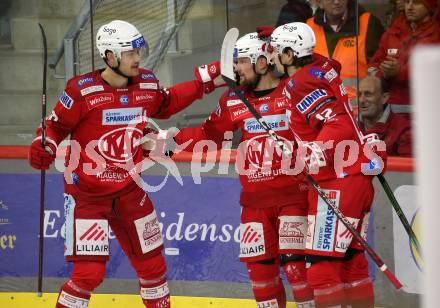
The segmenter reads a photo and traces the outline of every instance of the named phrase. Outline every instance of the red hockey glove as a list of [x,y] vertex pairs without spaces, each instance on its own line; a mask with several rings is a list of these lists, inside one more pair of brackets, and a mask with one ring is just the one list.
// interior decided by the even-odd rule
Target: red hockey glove
[[30,147],[28,155],[28,159],[31,166],[36,169],[41,170],[47,170],[55,159],[56,155],[56,146],[55,142],[49,139],[46,139],[46,144],[44,149],[41,143],[41,136],[34,139]]
[[374,133],[363,136],[364,140],[364,146],[363,151],[369,161],[366,163],[361,164],[361,172],[365,175],[377,175],[381,173],[385,173],[387,159],[386,146],[385,142],[380,139],[377,134]]
[[220,61],[216,61],[209,64],[203,65],[196,68],[194,73],[197,80],[203,84],[204,90],[206,94],[210,93],[216,89],[219,85],[218,85],[213,81],[221,74],[220,65]]
[[256,29],[257,34],[260,39],[268,39],[271,35],[275,28],[271,26],[257,26]]

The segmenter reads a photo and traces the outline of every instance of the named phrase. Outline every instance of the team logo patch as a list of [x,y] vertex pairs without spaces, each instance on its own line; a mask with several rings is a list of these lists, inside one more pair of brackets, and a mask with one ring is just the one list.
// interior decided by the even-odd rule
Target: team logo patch
[[325,78],[329,83],[333,81],[338,75],[335,69],[332,68],[332,69],[327,72],[324,77],[325,77]]
[[108,224],[107,220],[101,219],[100,220],[94,219],[76,219],[75,223],[76,237],[76,255],[109,255],[108,230]]
[[127,105],[129,103],[129,99],[127,95],[121,95],[119,99],[120,103],[123,105]]
[[[275,131],[281,131],[288,130],[288,123],[287,116],[284,114],[277,114],[279,115],[275,115],[265,116],[263,117],[266,121],[271,129]],[[249,118],[244,121],[244,130],[245,130],[250,133],[257,133],[266,132],[266,131],[260,123],[254,118]]]
[[67,91],[63,91],[63,92],[59,99],[60,103],[67,109],[71,109],[71,106],[72,108],[74,102],[72,98],[65,92]]
[[307,220],[305,216],[280,216],[279,235],[279,245],[280,249],[294,249],[301,250],[305,248],[305,240],[307,232]]
[[111,109],[107,109],[102,111],[102,125],[112,125],[133,124],[142,123],[142,110],[141,106],[136,108],[129,108]]
[[158,88],[158,87],[157,83],[139,83],[139,87],[140,89],[157,90]]
[[89,96],[85,97],[86,102],[89,110],[93,110],[92,109],[105,104],[114,102],[114,97],[112,93],[101,93],[103,94],[92,95],[94,96]]
[[152,213],[142,218],[140,218],[134,221],[142,251],[144,254],[149,252],[159,247],[163,244],[163,241],[159,225],[155,211],[152,212]]
[[96,86],[92,86],[82,89],[81,91],[81,95],[84,96],[94,92],[103,91],[104,91],[104,87],[101,85],[94,85]]
[[292,79],[287,83],[287,87],[286,88],[290,91],[295,85],[295,81]]
[[286,102],[285,98],[275,98],[274,101],[274,111],[276,111],[285,110],[286,106]]
[[265,254],[265,247],[263,223],[251,222],[250,223],[240,224],[240,257],[252,257]]
[[140,78],[143,80],[156,80],[156,78],[154,74],[150,73],[146,74],[141,74]]
[[[261,172],[262,175],[269,177],[273,177],[278,176],[283,174],[282,170],[278,169],[273,169],[273,164],[281,162],[284,156],[282,150],[277,146],[275,141],[266,134],[260,134],[247,140],[245,144],[245,154],[248,162],[257,169],[267,168],[264,170],[271,170],[267,172]],[[278,137],[283,143],[285,147],[291,151],[293,150],[292,142],[285,138],[281,136]],[[256,173],[257,174],[250,174],[247,179],[261,179],[257,176],[261,175]]]
[[325,73],[322,71],[316,68],[311,68],[309,72],[311,75],[316,77],[321,80],[323,80],[325,77]]
[[98,142],[98,149],[101,155],[108,160],[114,162],[118,162],[122,163],[126,162],[136,155],[139,148],[139,140],[142,136],[142,130],[137,128],[129,127],[121,127],[108,132],[101,137]]
[[259,109],[261,113],[267,113],[269,111],[269,107],[268,104],[265,104],[261,105]]
[[227,100],[226,105],[228,107],[230,107],[244,103],[239,99],[233,99],[231,100]]
[[[353,236],[351,233],[345,226],[342,222],[339,222],[338,224],[336,241],[335,250],[336,251],[345,253],[349,246],[352,240]],[[359,219],[354,218],[350,217],[346,217],[352,226],[356,229],[358,225],[359,221]]]
[[95,78],[91,77],[85,77],[83,78],[82,78],[77,81],[77,85],[80,87],[85,86],[83,85],[89,84],[95,82]]
[[249,111],[247,107],[245,106],[236,106],[229,109],[229,111],[231,116],[231,120],[234,120],[242,117],[249,114]]
[[134,91],[133,94],[133,100],[135,104],[146,103],[153,101],[155,99],[155,95],[145,91]]
[[64,253],[65,256],[69,256],[73,255],[74,245],[74,211],[76,203],[72,195],[67,194],[63,194],[64,196],[64,221],[65,219],[64,228],[64,236],[65,240]]
[[[333,251],[335,242],[335,237],[337,222],[336,216],[333,212],[328,206],[322,199],[318,197],[318,202],[315,227],[313,238],[313,249],[323,251]],[[336,206],[339,207],[340,194],[340,190],[323,190],[328,198],[333,201]]]
[[305,113],[313,104],[323,97],[327,96],[327,92],[323,89],[318,89],[311,92],[304,97],[296,106],[296,107],[301,113]]
[[231,90],[230,90],[228,94],[228,97],[236,97],[237,96],[235,92]]
[[132,41],[131,44],[133,48],[139,48],[143,46],[145,46],[145,41],[143,37],[142,36]]

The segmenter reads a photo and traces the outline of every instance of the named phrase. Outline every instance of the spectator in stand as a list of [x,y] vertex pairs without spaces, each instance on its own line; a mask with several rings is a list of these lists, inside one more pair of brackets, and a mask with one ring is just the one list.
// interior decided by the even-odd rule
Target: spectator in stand
[[384,29],[379,19],[359,6],[359,36],[358,40],[359,60],[357,64],[356,49],[356,0],[320,0],[321,8],[316,11],[315,16],[308,19],[307,24],[314,30],[316,37],[316,45],[315,52],[337,60],[342,64],[341,77],[347,89],[350,101],[356,97],[357,71],[357,66],[359,70],[359,78],[364,78],[367,74],[367,63],[377,50],[379,41]]
[[390,96],[388,103],[394,113],[404,113],[409,119],[410,107],[410,101],[408,67],[410,54],[414,46],[424,44],[436,43],[440,42],[440,31],[438,23],[433,17],[437,5],[436,0],[405,0],[405,20],[402,22],[395,21],[391,27],[384,34],[381,39],[380,46],[371,60],[369,64],[369,72],[383,78],[387,79],[390,83]]
[[392,10],[387,14],[386,27],[389,28],[393,26],[393,22],[394,23],[398,21],[401,22],[406,20],[405,13],[405,0],[390,0],[390,4],[392,5]]
[[384,141],[387,147],[387,154],[397,156],[412,156],[412,138],[410,121],[401,115],[393,113],[387,103],[389,97],[387,81],[374,76],[368,76],[360,81],[359,90],[359,111],[360,119],[359,126],[364,134],[369,134],[374,133],[378,134],[379,138]]
[[313,16],[313,12],[312,5],[310,1],[304,0],[287,0],[287,3],[281,8],[277,22],[276,27],[287,23],[296,22],[305,22],[309,18]]

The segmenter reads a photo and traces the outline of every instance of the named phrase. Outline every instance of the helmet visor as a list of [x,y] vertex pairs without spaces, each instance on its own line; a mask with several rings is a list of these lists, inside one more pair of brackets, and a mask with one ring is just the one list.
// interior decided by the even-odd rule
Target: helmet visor
[[138,58],[138,61],[140,61],[148,57],[149,54],[147,46],[143,46],[141,47],[132,49],[132,50],[125,51],[121,52],[121,58],[130,59],[134,58]]

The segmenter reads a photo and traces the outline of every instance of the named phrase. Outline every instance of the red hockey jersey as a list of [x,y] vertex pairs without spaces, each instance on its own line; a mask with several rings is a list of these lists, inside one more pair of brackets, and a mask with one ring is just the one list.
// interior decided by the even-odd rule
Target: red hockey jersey
[[[115,88],[110,86],[101,78],[100,71],[96,71],[72,78],[68,83],[47,121],[47,129],[46,133],[48,141],[58,144],[70,134],[71,146],[71,153],[66,157],[67,169],[71,172],[65,173],[66,191],[71,193],[75,192],[84,198],[93,197],[110,197],[129,189],[136,185],[131,175],[139,173],[139,166],[142,159],[142,150],[138,142],[141,137],[150,117],[155,118],[167,118],[183,109],[195,100],[203,97],[203,88],[201,83],[196,80],[182,83],[166,89],[161,88],[157,79],[151,71],[141,69],[138,76],[131,78],[126,88]],[[36,133],[41,136],[41,127]]]
[[[179,145],[192,140],[185,150],[192,150],[199,140],[212,140],[220,147],[224,139],[225,132],[233,132],[240,129],[242,133],[241,142],[238,148],[236,168],[238,172],[242,186],[240,201],[241,205],[252,207],[261,207],[282,206],[290,203],[298,197],[307,190],[307,185],[298,177],[287,174],[290,167],[291,161],[284,156],[273,141],[243,103],[231,89],[224,93],[220,99],[218,108],[201,126],[182,129],[174,138]],[[285,141],[289,144],[293,137],[290,131],[285,110],[286,102],[282,91],[285,85],[283,79],[273,91],[257,98],[252,90],[240,88],[248,100],[265,119],[274,131]]]
[[313,175],[317,180],[328,179],[361,173],[362,168],[369,168],[363,163],[369,163],[378,156],[361,145],[362,136],[356,126],[355,120],[348,102],[348,97],[343,84],[339,76],[339,63],[316,54],[314,54],[314,62],[303,67],[288,79],[284,92],[289,102],[287,114],[290,120],[290,125],[298,140],[305,142],[319,141],[327,145],[325,153],[327,158],[327,166],[320,168],[318,173]]

